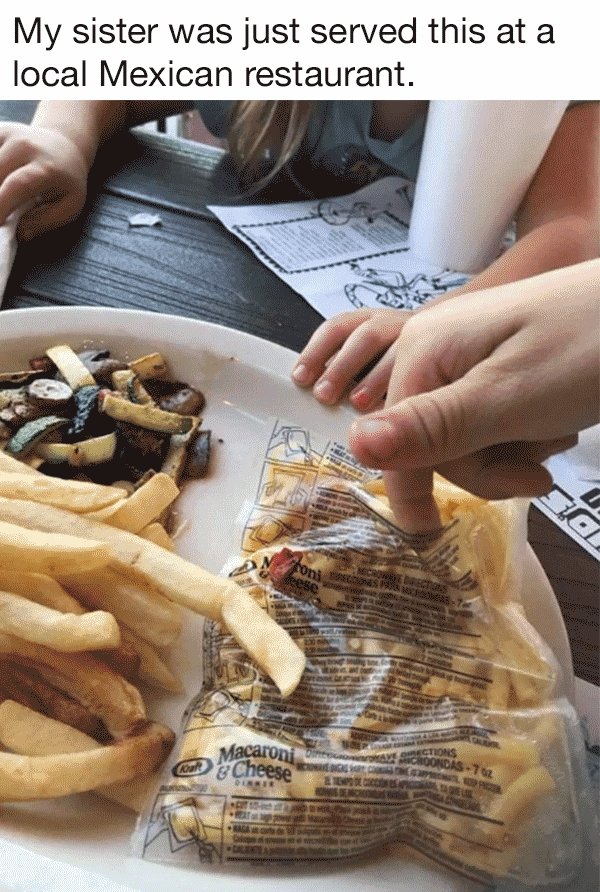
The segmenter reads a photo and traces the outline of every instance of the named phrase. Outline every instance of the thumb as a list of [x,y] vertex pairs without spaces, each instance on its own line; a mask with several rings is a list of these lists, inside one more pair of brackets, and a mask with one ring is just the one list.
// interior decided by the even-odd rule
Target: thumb
[[440,528],[440,520],[433,494],[433,472],[436,465],[475,451],[491,432],[495,440],[497,427],[492,413],[483,409],[490,401],[485,399],[485,388],[479,383],[464,379],[428,392],[406,397],[398,403],[372,415],[356,419],[350,428],[349,447],[358,461],[367,466],[383,469],[387,494],[397,522],[408,533],[422,533]]
[[357,459],[365,465],[386,470],[414,470],[428,468],[456,459],[497,442],[519,438],[518,432],[509,430],[504,415],[505,402],[494,387],[488,387],[488,377],[478,372],[468,374],[457,381],[434,390],[407,397],[396,404],[366,417],[356,418],[350,430],[350,447]]

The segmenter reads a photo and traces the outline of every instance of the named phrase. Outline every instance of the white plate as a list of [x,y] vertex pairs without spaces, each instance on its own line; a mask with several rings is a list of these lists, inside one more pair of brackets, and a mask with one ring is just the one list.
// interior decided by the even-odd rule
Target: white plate
[[[270,418],[276,414],[344,442],[351,413],[347,408],[326,409],[290,383],[289,376],[295,353],[279,346],[233,330],[183,318],[124,310],[81,308],[5,311],[0,314],[1,368],[15,368],[50,345],[67,341],[77,348],[89,339],[96,346],[106,344],[118,355],[132,357],[159,349],[165,354],[175,375],[203,389],[207,395],[206,424],[223,443],[217,444],[210,478],[188,485],[179,503],[190,524],[181,540],[181,553],[217,573],[228,556],[230,529],[244,496],[256,483],[253,465],[258,447],[265,443]],[[3,806],[0,810],[0,881],[5,889],[32,892],[86,891],[121,892],[125,890],[196,892],[208,882],[216,882],[222,892],[305,892],[317,888],[322,892],[365,890],[465,892],[475,886],[431,871],[407,858],[374,856],[349,865],[303,866],[296,869],[220,869],[205,873],[149,863],[129,857],[129,837],[134,825],[132,814],[89,794],[53,802]],[[528,615],[560,659],[565,673],[566,691],[570,690],[572,674],[568,641],[559,608],[540,567],[530,550],[525,600]],[[186,700],[198,690],[200,682],[200,624],[190,621],[177,647],[177,666],[188,691],[183,698],[166,697],[149,702],[151,712],[176,728]]]

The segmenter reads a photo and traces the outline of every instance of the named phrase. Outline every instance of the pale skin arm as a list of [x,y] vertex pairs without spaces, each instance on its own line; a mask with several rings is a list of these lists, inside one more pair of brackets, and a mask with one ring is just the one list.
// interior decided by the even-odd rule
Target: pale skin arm
[[121,129],[181,111],[187,107],[185,103],[109,101],[40,102],[30,126],[13,123],[0,123],[0,226],[13,211],[25,206],[34,205],[22,218],[19,225],[19,237],[27,239],[68,222],[79,214],[85,201],[88,176],[99,146]]
[[[587,103],[573,107],[566,112],[518,212],[516,243],[485,270],[465,285],[426,305],[419,313],[425,313],[438,304],[467,293],[495,287],[597,257],[600,247],[600,103]],[[360,411],[373,411],[384,398],[395,358],[395,343],[405,323],[413,314],[408,311],[365,309],[335,317],[318,328],[300,357],[292,379],[302,387],[314,386],[314,394],[322,403],[333,404],[344,395],[365,366],[383,354],[376,366],[350,393],[350,401]]]

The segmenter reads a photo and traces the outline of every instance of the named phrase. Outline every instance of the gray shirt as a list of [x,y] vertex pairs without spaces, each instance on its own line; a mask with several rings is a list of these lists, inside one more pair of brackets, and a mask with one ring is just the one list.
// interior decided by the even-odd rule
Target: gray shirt
[[[370,136],[372,109],[372,102],[363,100],[349,101],[316,101],[302,147],[293,165],[295,176],[309,193],[332,194],[351,191],[386,175],[397,174],[412,180],[416,179],[425,126],[425,115],[416,119],[401,136],[391,141],[377,139]],[[201,101],[196,105],[206,126],[217,136],[226,137],[232,103],[228,101]]]

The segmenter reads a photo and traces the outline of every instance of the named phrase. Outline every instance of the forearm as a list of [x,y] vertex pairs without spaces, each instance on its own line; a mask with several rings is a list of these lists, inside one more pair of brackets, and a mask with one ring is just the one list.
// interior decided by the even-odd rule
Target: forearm
[[126,101],[47,101],[39,104],[32,122],[33,126],[56,130],[69,138],[79,149],[85,159],[88,169],[92,166],[99,145],[113,135],[120,129],[126,126],[128,113]]
[[191,105],[185,103],[122,101],[109,100],[105,101],[47,101],[39,104],[32,122],[33,125],[56,130],[69,137],[82,153],[89,169],[92,165],[99,146],[113,136],[120,130],[185,110]]
[[444,296],[438,300],[448,299],[461,294],[494,287],[534,276],[556,269],[569,266],[598,257],[600,249],[598,227],[583,218],[569,217],[550,221],[538,227],[521,238],[486,269],[472,278],[469,282]]
[[565,115],[517,213],[517,242],[485,270],[464,286],[445,295],[445,299],[461,294],[505,284],[596,258],[600,252],[600,180],[598,176],[600,160],[600,105],[595,102],[572,107]]

